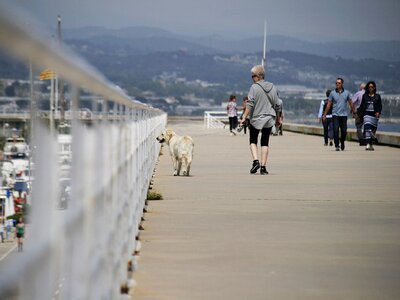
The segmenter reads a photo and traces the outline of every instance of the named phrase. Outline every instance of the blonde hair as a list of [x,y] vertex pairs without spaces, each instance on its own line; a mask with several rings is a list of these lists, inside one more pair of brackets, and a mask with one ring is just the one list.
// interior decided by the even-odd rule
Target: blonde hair
[[257,65],[255,66],[251,69],[251,73],[258,76],[263,78],[264,80],[265,76],[265,70],[263,66],[261,65]]

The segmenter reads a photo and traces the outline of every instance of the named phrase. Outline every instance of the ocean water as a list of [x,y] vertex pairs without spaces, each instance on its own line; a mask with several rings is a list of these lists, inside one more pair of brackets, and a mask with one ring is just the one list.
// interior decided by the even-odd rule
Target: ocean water
[[[400,133],[400,124],[388,123],[379,123],[378,126],[378,130],[376,131],[389,132],[393,132]],[[354,124],[353,127],[349,127],[352,128],[354,128]]]
[[[400,122],[398,123],[392,123],[379,122],[377,132],[381,131],[382,132],[391,132],[400,133]],[[319,123],[314,120],[285,120],[286,122],[291,123],[304,124],[308,125],[321,126],[322,128],[322,124]],[[354,120],[349,118],[348,123],[348,128],[355,129]]]

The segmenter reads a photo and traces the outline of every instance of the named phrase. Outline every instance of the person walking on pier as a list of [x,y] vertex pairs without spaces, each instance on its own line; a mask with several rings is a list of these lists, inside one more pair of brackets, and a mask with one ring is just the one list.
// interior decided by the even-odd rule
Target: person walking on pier
[[237,115],[237,111],[236,96],[234,95],[230,95],[230,97],[229,101],[227,105],[227,114],[229,119],[230,133],[232,135],[236,135],[235,131],[234,130],[236,129],[238,121]]
[[0,220],[0,235],[1,243],[4,243],[5,239],[5,231],[6,231],[5,227],[3,223],[3,220]]
[[[350,99],[350,94],[343,86],[344,80],[339,77],[336,81],[336,89],[331,92],[330,94],[328,103],[323,115],[323,121],[326,121],[330,108],[332,107],[333,123],[335,150],[338,151],[345,149],[345,143],[347,132],[347,115],[348,115],[346,102],[350,106],[350,110],[354,115],[354,112],[351,97]],[[340,130],[340,146],[339,143],[339,128]]]
[[[358,140],[360,146],[364,146],[366,145],[364,139],[362,127],[363,127],[363,121],[356,113],[352,116],[355,118],[355,125],[357,133]],[[352,98],[353,106],[353,111],[356,112],[360,105],[362,101],[362,98],[365,92],[365,83],[361,83],[359,89],[359,91],[354,94]]]
[[279,125],[277,127],[277,131],[278,135],[282,136],[283,134],[283,121],[284,117],[283,108],[283,101],[280,97],[279,99],[279,95],[278,94],[279,110],[276,118],[279,119]]
[[321,124],[322,121],[324,136],[324,146],[328,146],[328,137],[329,139],[329,145],[333,147],[333,129],[332,110],[332,106],[331,108],[328,112],[326,116],[326,120],[324,122],[322,119],[323,113],[325,110],[329,100],[329,96],[331,92],[332,91],[328,89],[326,92],[326,97],[325,99],[321,101],[320,108],[318,114],[318,120]]
[[[256,65],[251,70],[251,75],[253,82],[248,94],[249,99],[244,113],[240,121],[241,126],[245,121],[247,117],[249,117],[250,149],[253,160],[252,166],[250,170],[250,174],[255,174],[260,168],[260,174],[264,175],[268,174],[266,166],[269,148],[269,139],[273,125],[275,124],[279,128],[279,118],[276,117],[280,111],[277,90],[273,84],[264,80],[265,76],[265,71],[263,65]],[[261,131],[261,165],[258,159],[258,151],[257,144],[260,131]]]
[[16,236],[18,240],[18,252],[22,252],[23,250],[23,241],[25,233],[25,226],[24,222],[22,218],[19,218],[18,222],[16,226]]
[[374,151],[373,143],[376,139],[375,134],[377,129],[379,118],[381,114],[382,108],[382,103],[380,95],[376,93],[376,85],[374,81],[371,81],[367,83],[365,90],[366,91],[362,98],[362,101],[357,111],[357,115],[363,118],[364,136],[364,140],[366,144],[366,150]]
[[[248,96],[246,96],[243,98],[242,109],[242,114],[240,118],[241,119],[243,118],[244,112],[245,112],[248,100]],[[249,121],[248,116],[243,123],[243,128],[244,134],[247,134],[247,128],[249,124]]]

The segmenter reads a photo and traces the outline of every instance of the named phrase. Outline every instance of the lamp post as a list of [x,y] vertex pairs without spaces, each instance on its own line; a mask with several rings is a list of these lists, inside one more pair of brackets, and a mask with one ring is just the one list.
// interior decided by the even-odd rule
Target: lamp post
[[[59,91],[60,93],[60,124],[64,124],[65,120],[65,99],[64,86],[64,82],[62,78],[60,78],[59,83],[60,87]],[[62,43],[61,22],[61,17],[62,16],[58,15],[58,27],[57,25],[58,31],[58,38],[59,44],[61,47]]]

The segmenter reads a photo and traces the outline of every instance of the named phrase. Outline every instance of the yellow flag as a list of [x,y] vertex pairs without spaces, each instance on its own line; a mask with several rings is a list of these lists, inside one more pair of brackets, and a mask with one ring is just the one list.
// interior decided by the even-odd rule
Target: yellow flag
[[43,70],[40,74],[39,79],[42,80],[49,80],[54,78],[55,76],[55,72],[49,69],[47,69]]

